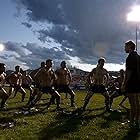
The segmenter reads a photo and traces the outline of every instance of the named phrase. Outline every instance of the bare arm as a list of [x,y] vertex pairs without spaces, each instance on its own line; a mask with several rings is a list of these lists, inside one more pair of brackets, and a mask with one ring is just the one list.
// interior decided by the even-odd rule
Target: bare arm
[[40,81],[42,74],[42,69],[39,69],[34,76],[34,78],[35,82],[40,83]]
[[123,88],[124,87],[130,78],[132,73],[130,70],[126,70],[125,73],[124,79],[122,83]]
[[72,80],[72,76],[70,70],[68,70],[68,72],[69,84],[70,84]]
[[94,73],[94,69],[88,74],[87,81],[90,85],[91,84],[93,83],[93,79],[92,81]]

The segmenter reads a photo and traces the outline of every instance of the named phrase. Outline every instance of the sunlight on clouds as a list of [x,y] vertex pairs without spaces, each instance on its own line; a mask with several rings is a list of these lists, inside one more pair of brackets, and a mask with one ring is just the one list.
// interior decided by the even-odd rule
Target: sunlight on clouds
[[110,63],[106,63],[104,67],[105,68],[109,71],[119,71],[120,69],[124,69],[125,71],[125,63],[123,64],[116,64]]
[[128,12],[127,19],[129,21],[140,22],[140,6],[139,5],[135,5],[137,6],[132,7],[132,10],[129,14]]
[[[72,59],[68,61],[71,63],[71,66],[75,67],[82,70],[90,72],[92,69],[96,67],[96,65],[87,64],[82,62],[81,62],[80,58],[76,57],[70,57],[69,55],[69,58]],[[120,69],[124,69],[125,71],[125,64],[117,64],[109,63],[105,63],[104,68],[105,68],[109,71],[119,71]]]
[[71,65],[72,66],[80,69],[86,71],[91,71],[93,68],[94,67],[97,65],[93,65],[84,63],[81,62],[80,57],[79,59],[76,55],[75,57],[67,56],[70,58],[69,62]]
[[33,53],[32,52],[25,48],[23,48],[23,51],[25,55],[29,55]]
[[[90,72],[92,69],[96,67],[96,65],[94,65],[83,63],[74,62],[73,64],[72,62],[72,66],[74,66],[85,71],[86,71]],[[105,64],[104,68],[105,68],[109,71],[119,71],[121,69],[125,69],[125,65],[115,64],[111,63],[113,64],[109,63],[106,63],[108,64]]]
[[0,44],[0,51],[3,51],[4,49],[4,45],[2,44]]
[[20,58],[20,56],[17,52],[13,52],[4,50],[4,51],[1,52],[1,57],[5,57],[5,59],[9,59],[13,58],[17,57],[15,58]]
[[62,47],[61,49],[62,45],[58,42],[56,42],[53,38],[49,37],[47,37],[47,42],[43,43],[40,47],[43,47],[51,49],[52,48],[57,48],[57,50],[62,51]]
[[29,69],[29,66],[25,65],[27,64],[22,62],[21,61],[16,59],[17,58],[11,57],[10,58],[9,56],[8,61],[4,59],[0,58],[0,60],[1,62],[6,64],[6,70],[14,70],[16,65],[20,65],[22,69],[23,67],[23,70],[25,70]]

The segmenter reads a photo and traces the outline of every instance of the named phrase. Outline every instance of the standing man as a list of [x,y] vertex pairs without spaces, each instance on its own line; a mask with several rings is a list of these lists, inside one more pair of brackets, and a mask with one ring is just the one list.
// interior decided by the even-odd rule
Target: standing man
[[89,102],[90,99],[94,93],[101,93],[105,98],[105,103],[107,112],[108,111],[110,111],[109,100],[109,94],[106,89],[106,86],[109,78],[109,74],[107,70],[103,68],[105,61],[105,59],[101,57],[98,61],[97,67],[95,68],[89,73],[87,81],[88,82],[90,86],[91,92],[88,92],[85,98],[85,101],[83,106],[83,110],[85,110],[86,107]]
[[135,44],[132,40],[126,42],[124,48],[125,48],[125,52],[128,53],[128,57],[126,59],[126,66],[125,77],[122,86],[122,90],[125,90],[126,92],[126,94],[129,100],[130,106],[130,128],[133,128],[140,129],[140,77],[139,79],[140,71],[140,57],[135,50]]
[[56,84],[56,88],[59,93],[62,93],[63,92],[67,94],[68,93],[70,94],[71,98],[71,107],[74,107],[74,98],[75,94],[73,90],[69,87],[69,85],[71,82],[72,78],[70,70],[67,68],[66,63],[65,61],[62,61],[60,65],[60,68],[55,71],[57,77]]

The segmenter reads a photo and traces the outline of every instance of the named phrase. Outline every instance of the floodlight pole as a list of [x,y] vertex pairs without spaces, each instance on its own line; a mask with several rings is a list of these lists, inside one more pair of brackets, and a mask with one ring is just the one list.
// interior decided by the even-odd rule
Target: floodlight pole
[[136,22],[136,52],[137,50],[137,45],[138,43],[137,44],[138,36],[137,38],[138,34],[138,26]]

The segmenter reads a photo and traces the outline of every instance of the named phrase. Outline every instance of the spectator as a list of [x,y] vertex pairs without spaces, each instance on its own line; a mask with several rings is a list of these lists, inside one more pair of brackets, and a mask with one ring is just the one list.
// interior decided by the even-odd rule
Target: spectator
[[126,66],[125,77],[122,86],[122,90],[125,90],[128,98],[129,99],[130,107],[130,128],[133,128],[140,129],[140,84],[139,86],[140,82],[139,73],[140,57],[135,50],[135,44],[132,40],[126,42],[124,48],[125,48],[125,52],[128,53],[128,57],[126,59]]

